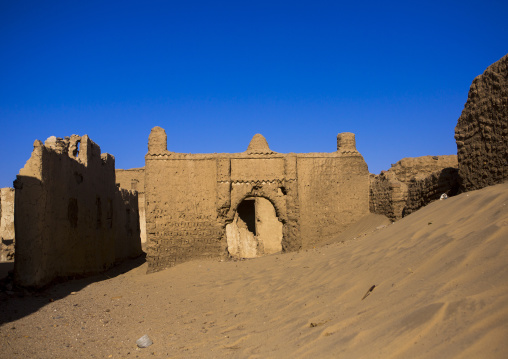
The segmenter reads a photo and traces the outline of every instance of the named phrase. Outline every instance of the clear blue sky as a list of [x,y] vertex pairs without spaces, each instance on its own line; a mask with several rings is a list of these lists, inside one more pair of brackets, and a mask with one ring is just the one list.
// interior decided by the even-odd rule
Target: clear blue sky
[[404,157],[455,154],[454,128],[463,108],[472,80],[508,52],[508,1],[373,1],[369,2],[311,1],[56,1],[0,0],[0,187],[9,186],[30,156],[34,139],[88,134],[106,152],[115,155],[117,168],[143,167],[150,128],[159,125],[167,130],[169,151],[198,153],[244,151],[255,132],[263,134],[274,152],[331,152],[336,150],[336,135],[340,132],[353,132],[371,173],[378,173]]

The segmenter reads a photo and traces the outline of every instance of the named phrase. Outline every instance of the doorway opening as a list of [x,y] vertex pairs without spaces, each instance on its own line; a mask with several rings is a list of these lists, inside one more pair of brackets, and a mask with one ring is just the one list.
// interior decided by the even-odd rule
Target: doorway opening
[[232,223],[226,225],[226,234],[229,254],[233,257],[238,258],[253,258],[269,254],[277,253],[282,250],[282,241],[283,235],[282,230],[283,224],[279,221],[274,207],[270,201],[262,197],[247,197],[238,206]]

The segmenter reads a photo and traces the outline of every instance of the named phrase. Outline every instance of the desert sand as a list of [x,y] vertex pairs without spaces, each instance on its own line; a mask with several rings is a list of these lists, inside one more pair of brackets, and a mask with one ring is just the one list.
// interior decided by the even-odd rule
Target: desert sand
[[[335,243],[305,251],[272,255],[256,259],[233,261],[193,261],[145,276],[146,264],[142,257],[99,276],[56,284],[39,293],[19,292],[0,293],[0,358],[346,358],[507,358],[508,351],[508,182],[433,203],[393,224],[381,216],[371,215],[338,237]],[[155,343],[147,348],[137,348],[135,341],[146,333]]]

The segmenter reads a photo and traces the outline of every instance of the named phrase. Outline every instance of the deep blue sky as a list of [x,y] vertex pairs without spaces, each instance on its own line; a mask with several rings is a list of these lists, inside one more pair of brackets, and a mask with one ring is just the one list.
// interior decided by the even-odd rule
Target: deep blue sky
[[9,186],[30,156],[34,139],[45,140],[48,136],[88,135],[106,152],[115,155],[117,168],[143,167],[150,129],[157,125],[167,129],[169,151],[197,153],[244,151],[255,132],[263,134],[274,152],[330,152],[336,150],[336,135],[340,132],[353,132],[371,173],[378,173],[404,157],[455,154],[454,128],[465,103],[471,81],[508,52],[508,1],[502,1],[376,1],[359,3],[334,1],[230,1],[49,1],[0,0],[0,187]]

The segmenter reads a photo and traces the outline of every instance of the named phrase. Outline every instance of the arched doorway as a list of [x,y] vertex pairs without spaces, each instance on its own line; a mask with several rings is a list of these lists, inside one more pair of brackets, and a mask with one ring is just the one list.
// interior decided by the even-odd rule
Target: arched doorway
[[279,221],[274,207],[270,201],[262,197],[247,197],[238,206],[232,223],[226,225],[226,234],[229,254],[233,257],[240,258],[253,258],[282,251],[282,230],[283,224]]

